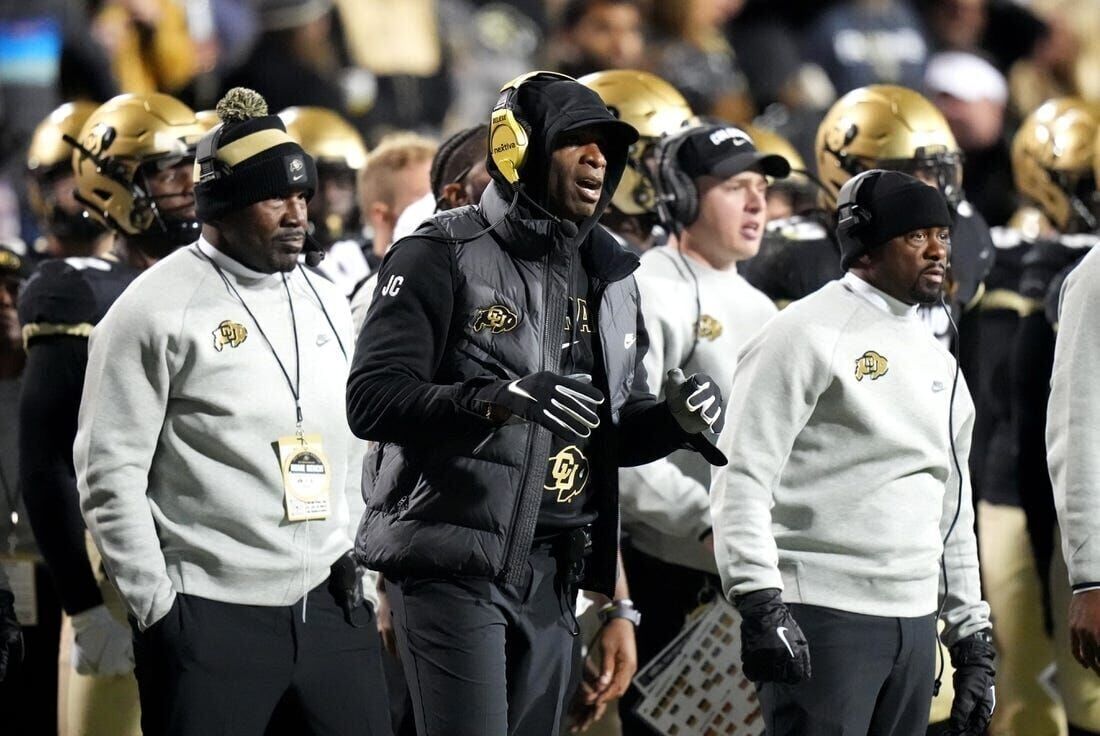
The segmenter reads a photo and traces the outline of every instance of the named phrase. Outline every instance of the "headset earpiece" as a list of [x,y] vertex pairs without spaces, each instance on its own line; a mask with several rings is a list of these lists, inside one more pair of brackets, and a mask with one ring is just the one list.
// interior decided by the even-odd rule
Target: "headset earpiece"
[[656,170],[655,183],[657,191],[658,209],[661,218],[675,233],[693,223],[698,218],[698,191],[693,180],[679,168],[677,158],[680,148],[695,128],[685,128],[659,140],[655,149],[656,159]]
[[850,179],[842,186],[837,198],[837,231],[838,239],[852,239],[872,223],[872,212],[859,204],[858,193],[867,181],[878,178],[882,170],[869,170],[860,173]]
[[489,149],[490,157],[497,168],[508,183],[514,185],[519,182],[522,168],[527,156],[529,141],[527,130],[516,115],[518,91],[522,84],[534,78],[554,79],[576,81],[571,77],[556,72],[542,71],[533,71],[520,76],[510,81],[501,88],[501,95],[492,112],[489,133]]
[[219,174],[217,167],[216,154],[223,125],[219,124],[199,140],[196,146],[195,161],[195,170],[197,174],[194,178],[196,183],[212,180],[217,178]]

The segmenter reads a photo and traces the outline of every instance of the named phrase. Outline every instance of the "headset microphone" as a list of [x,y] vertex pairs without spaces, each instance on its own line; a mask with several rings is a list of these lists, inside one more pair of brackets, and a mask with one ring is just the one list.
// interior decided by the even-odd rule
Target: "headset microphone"
[[305,264],[312,268],[316,268],[325,257],[326,254],[320,243],[315,239],[311,233],[307,230],[305,234],[305,245],[303,249]]
[[532,207],[543,214],[557,225],[565,237],[571,239],[577,236],[579,230],[574,222],[560,217],[552,213],[528,195],[522,182],[518,182],[513,185],[518,195],[523,197]]

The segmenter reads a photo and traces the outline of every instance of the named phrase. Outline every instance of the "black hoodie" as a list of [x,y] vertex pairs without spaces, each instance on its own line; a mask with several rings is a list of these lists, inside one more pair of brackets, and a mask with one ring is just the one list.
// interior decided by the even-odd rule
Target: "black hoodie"
[[[595,363],[592,382],[607,395],[589,481],[598,491],[598,515],[586,587],[610,594],[614,584],[618,528],[617,466],[646,463],[668,454],[686,439],[665,406],[649,394],[642,361],[648,344],[632,274],[639,260],[597,224],[625,167],[627,150],[637,132],[614,118],[595,93],[576,82],[535,79],[520,87],[516,115],[529,129],[531,149],[521,173],[522,195],[504,180],[490,159],[488,168],[495,181],[477,205],[437,214],[414,234],[395,243],[380,267],[378,286],[359,337],[348,386],[348,422],[358,436],[382,443],[380,453],[364,467],[365,516],[355,545],[360,561],[393,577],[453,574],[520,582],[534,531],[551,444],[550,432],[531,423],[496,425],[478,411],[472,396],[489,381],[515,379],[540,370],[558,370],[570,279],[577,257],[588,277]],[[604,188],[594,213],[579,224],[565,223],[547,212],[545,194],[552,150],[562,134],[589,125],[608,126]],[[491,306],[507,317],[489,324],[483,317]]]

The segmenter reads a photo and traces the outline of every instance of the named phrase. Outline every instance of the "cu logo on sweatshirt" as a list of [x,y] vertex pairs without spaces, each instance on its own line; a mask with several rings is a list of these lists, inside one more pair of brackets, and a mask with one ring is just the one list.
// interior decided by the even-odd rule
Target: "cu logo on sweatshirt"
[[217,352],[221,352],[226,345],[235,348],[244,342],[247,337],[247,330],[243,325],[229,320],[223,320],[212,333],[214,338],[214,347]]
[[874,351],[869,350],[855,360],[855,377],[857,381],[862,381],[865,376],[872,380],[876,380],[885,375],[888,371],[888,360],[880,354]]

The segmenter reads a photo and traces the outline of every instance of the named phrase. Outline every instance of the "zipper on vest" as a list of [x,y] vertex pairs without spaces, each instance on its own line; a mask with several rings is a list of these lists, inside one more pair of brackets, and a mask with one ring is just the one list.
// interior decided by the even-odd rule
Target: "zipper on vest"
[[[613,392],[607,367],[607,358],[604,348],[605,335],[601,327],[600,317],[602,312],[603,302],[609,282],[601,279],[596,279],[592,302],[596,308],[592,320],[597,332],[593,341],[594,365],[602,370],[608,393],[605,404],[605,415],[601,417],[601,429],[607,421],[605,431],[599,435],[603,439],[599,444],[598,451],[608,455],[611,451],[611,442],[607,433],[611,431]],[[617,573],[617,553],[621,534],[619,500],[617,494],[614,499],[605,498],[610,489],[602,488],[601,496],[604,503],[597,502],[598,516],[594,526],[596,530],[603,528],[612,528],[614,536],[609,541],[616,553],[611,556],[612,571],[609,576],[606,569],[596,569],[594,574],[586,575],[586,581],[590,586],[594,582],[604,582],[607,586],[606,590],[593,586],[597,591],[613,598],[615,580]],[[602,562],[606,567],[608,560],[598,560],[593,557],[591,563]]]
[[[530,422],[520,495],[513,512],[503,563],[502,575],[506,583],[517,585],[522,583],[522,573],[534,535],[548,458],[543,458],[538,467],[532,467],[539,436],[550,432]],[[539,370],[547,370],[550,364],[556,370],[561,331],[564,329],[560,301],[551,289],[553,278],[553,257],[556,247],[551,247],[544,259],[542,342]],[[566,264],[571,274],[573,252],[571,247]]]

